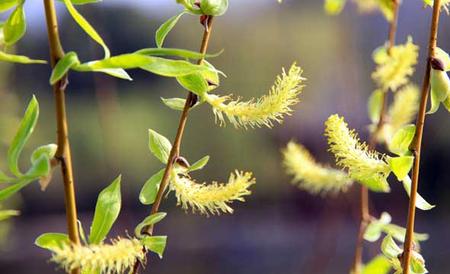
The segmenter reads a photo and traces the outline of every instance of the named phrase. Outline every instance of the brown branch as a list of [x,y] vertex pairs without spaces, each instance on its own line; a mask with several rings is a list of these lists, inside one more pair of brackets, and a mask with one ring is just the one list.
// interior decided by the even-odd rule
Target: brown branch
[[[369,192],[367,187],[362,185],[360,191],[360,224],[356,242],[355,253],[352,268],[352,274],[360,274],[361,272],[364,237],[365,232],[372,218],[370,213],[369,202]],[[377,125],[370,137],[369,144],[369,149],[375,149],[377,144],[377,137],[382,129],[386,119],[388,97],[388,93],[384,91],[382,99],[382,107]],[[393,18],[389,25],[389,35],[388,33],[389,41],[387,50],[390,55],[391,50],[395,45],[395,39],[397,30],[399,9],[399,0],[392,0],[393,4]]]
[[[180,118],[179,124],[174,143],[169,155],[168,160],[155,202],[152,204],[151,214],[154,214],[158,212],[164,193],[164,192],[168,185],[171,172],[174,164],[177,159],[180,155],[180,151],[181,143],[183,136],[190,108],[196,103],[197,97],[196,95],[190,92],[187,97],[185,105]],[[204,31],[200,51],[203,55],[206,54],[208,47],[211,34],[212,30],[212,25],[214,17],[210,16],[202,16],[201,21],[204,26]],[[152,235],[153,233],[154,226],[152,225],[143,229],[142,233],[148,235]],[[133,269],[133,274],[138,273],[140,262],[136,262]],[[203,58],[198,61],[198,65],[203,63]]]
[[430,30],[430,34],[428,46],[428,55],[425,74],[422,87],[420,105],[416,123],[416,134],[410,149],[414,152],[414,162],[412,174],[412,182],[407,223],[407,228],[405,237],[403,259],[402,265],[404,274],[410,274],[410,267],[411,253],[413,246],[413,239],[417,193],[419,180],[419,172],[420,164],[421,148],[426,111],[430,87],[431,59],[435,56],[435,52],[437,41],[439,18],[441,7],[441,0],[434,0],[432,20]]
[[[67,74],[62,79],[53,85],[53,90],[55,98],[57,131],[57,143],[58,147],[54,158],[60,163],[64,186],[64,190],[66,214],[69,238],[73,244],[80,244],[78,231],[76,202],[73,177],[71,153],[69,144],[67,119],[65,97],[65,91],[67,84]],[[57,19],[54,3],[54,0],[44,0],[45,11],[50,53],[51,64],[53,68],[59,60],[64,56],[64,52],[60,42]],[[80,273],[80,269],[75,269],[70,272],[74,274]]]

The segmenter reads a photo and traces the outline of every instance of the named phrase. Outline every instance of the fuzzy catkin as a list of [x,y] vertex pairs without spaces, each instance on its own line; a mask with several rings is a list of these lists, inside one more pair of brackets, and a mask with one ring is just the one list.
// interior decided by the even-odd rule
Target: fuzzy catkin
[[346,191],[352,183],[352,181],[344,171],[324,166],[316,162],[312,155],[308,152],[306,148],[301,145],[291,141],[282,152],[283,154],[283,164],[288,174],[294,176],[292,183],[302,189],[312,194],[320,194],[318,193],[326,194],[330,193],[334,194],[341,191]]
[[210,214],[214,215],[222,213],[233,213],[233,209],[228,205],[234,201],[245,201],[244,196],[250,195],[251,191],[248,189],[251,185],[255,184],[255,180],[250,172],[242,172],[236,171],[230,175],[228,182],[225,184],[214,182],[210,184],[198,183],[186,174],[174,171],[171,176],[171,179],[169,187],[171,191],[174,191],[178,201],[178,205],[181,205],[183,209],[187,210],[191,208],[193,212],[199,212],[206,215]]
[[287,74],[283,68],[282,74],[278,76],[274,85],[268,94],[256,99],[252,99],[248,101],[241,101],[240,98],[233,100],[231,96],[219,96],[212,94],[204,94],[204,100],[211,105],[217,121],[219,121],[221,125],[225,125],[225,116],[237,128],[257,127],[266,126],[270,128],[276,122],[281,123],[284,115],[290,115],[294,111],[290,108],[299,102],[298,96],[302,91],[303,87],[302,82],[306,79],[302,77],[302,69],[293,63]]

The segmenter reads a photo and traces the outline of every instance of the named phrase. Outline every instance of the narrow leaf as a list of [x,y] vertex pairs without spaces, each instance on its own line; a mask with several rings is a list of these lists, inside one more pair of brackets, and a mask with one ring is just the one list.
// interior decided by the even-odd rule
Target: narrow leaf
[[57,149],[57,145],[55,144],[47,144],[49,145],[44,145],[37,148],[33,151],[31,155],[30,160],[32,164],[36,163],[39,158],[44,155],[49,159],[51,159],[53,158],[55,154]]
[[202,169],[208,162],[210,158],[209,156],[205,156],[193,164],[188,168],[188,172],[190,172]]
[[39,114],[39,106],[37,101],[34,95],[26,110],[23,118],[21,122],[18,130],[9,148],[7,158],[10,171],[17,177],[21,176],[22,174],[18,166],[18,160],[21,153],[26,143],[30,137],[36,125]]
[[51,167],[50,160],[47,155],[41,155],[33,164],[23,177],[31,180],[35,180],[39,178],[48,176],[51,170]]
[[28,64],[45,64],[48,63],[44,60],[41,60],[31,59],[28,57],[27,56],[10,54],[0,51],[0,61],[15,63]]
[[378,123],[380,118],[381,111],[383,106],[383,102],[384,92],[380,90],[375,90],[371,95],[368,102],[368,111],[369,117],[373,124],[374,123]]
[[163,212],[158,212],[147,217],[140,223],[136,226],[135,231],[135,235],[139,238],[143,237],[141,232],[144,227],[151,225],[153,225],[159,222],[166,217],[167,213]]
[[29,184],[34,180],[26,179],[27,180],[24,179],[19,182],[12,185],[6,188],[1,189],[0,192],[0,201],[3,201],[7,199],[16,193]]
[[8,10],[12,8],[16,5],[17,5],[18,1],[19,0],[4,0],[0,1],[0,12],[3,12]]
[[208,84],[206,80],[202,75],[201,73],[193,73],[188,75],[177,77],[177,80],[180,85],[187,90],[192,92],[200,96],[204,95],[208,90]]
[[26,31],[26,22],[24,9],[23,7],[24,1],[22,0],[16,7],[14,11],[10,15],[8,19],[3,26],[4,41],[6,45],[10,46],[14,44],[22,38]]
[[153,56],[171,56],[189,59],[201,59],[205,58],[216,57],[220,55],[223,51],[218,52],[220,53],[212,54],[204,54],[194,51],[187,50],[183,49],[173,48],[144,48],[133,53],[144,55]]
[[64,55],[58,62],[54,68],[51,75],[50,80],[50,84],[53,85],[66,75],[70,69],[80,64],[80,62],[76,53],[72,51]]
[[173,28],[177,23],[180,18],[185,14],[186,14],[186,11],[184,11],[179,14],[172,17],[165,22],[160,26],[156,32],[155,39],[158,48],[162,48],[165,39],[168,34]]
[[63,0],[65,5],[66,5],[67,9],[73,18],[82,29],[95,41],[103,47],[105,58],[109,58],[110,56],[110,52],[105,42],[87,20],[76,10],[71,1],[72,0]]
[[166,246],[167,240],[167,236],[147,236],[141,239],[141,243],[149,250],[159,255],[160,258],[162,259],[164,251]]
[[400,181],[404,180],[405,177],[407,177],[413,165],[414,160],[414,156],[401,156],[399,157],[391,157],[387,158],[388,163],[391,168],[392,172],[396,175],[397,179]]
[[149,129],[149,148],[152,154],[157,158],[163,163],[167,163],[169,155],[172,148],[172,146],[169,140],[155,131]]
[[180,98],[167,98],[169,99],[163,98],[161,97],[162,102],[167,106],[172,109],[176,110],[181,111],[184,109],[186,103],[186,99]]
[[0,221],[2,221],[10,218],[15,216],[19,216],[20,214],[21,213],[17,210],[0,210]]
[[409,151],[409,147],[414,138],[416,130],[416,126],[412,124],[403,127],[398,130],[394,135],[391,141],[388,146],[391,152],[401,156],[407,154]]
[[383,240],[381,246],[381,250],[385,256],[391,259],[393,258],[397,258],[397,257],[402,251],[398,246],[390,235],[387,235]]
[[159,188],[162,179],[164,174],[165,169],[162,169],[147,180],[143,187],[142,187],[141,191],[139,195],[139,199],[142,204],[147,205],[153,204],[156,198]]
[[118,216],[121,208],[121,193],[120,188],[121,176],[119,176],[106,188],[100,193],[98,197],[89,237],[89,244],[99,244],[104,240]]
[[[416,207],[422,210],[430,210],[434,208],[436,206],[429,203],[418,193],[417,192],[416,203]],[[403,186],[409,197],[410,197],[411,189],[411,180],[408,175],[402,182],[403,184]]]
[[45,233],[41,235],[35,240],[35,245],[44,249],[53,250],[56,248],[59,248],[66,244],[71,243],[67,234],[59,233]]

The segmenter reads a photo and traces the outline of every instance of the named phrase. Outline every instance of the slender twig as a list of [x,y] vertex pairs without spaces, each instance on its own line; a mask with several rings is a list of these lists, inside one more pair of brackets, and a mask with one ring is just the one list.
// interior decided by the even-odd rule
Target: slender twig
[[[60,163],[64,186],[66,214],[69,237],[72,243],[76,244],[80,243],[78,231],[76,202],[72,166],[72,162],[68,134],[68,128],[65,98],[65,90],[68,82],[67,75],[53,85],[53,90],[55,98],[56,110],[57,136],[57,143],[58,147],[54,158]],[[54,3],[54,0],[44,0],[45,11],[49,44],[52,69],[60,59],[64,56],[64,52],[60,42],[57,19]],[[70,273],[80,273],[80,269],[75,269]]]
[[[361,272],[364,235],[368,225],[372,219],[369,206],[369,192],[367,186],[361,186],[360,191],[360,225],[357,237],[355,252],[352,268],[352,274],[360,274]],[[377,144],[377,137],[384,125],[386,117],[388,97],[388,92],[383,92],[382,99],[382,106],[379,119],[375,129],[370,136],[369,145],[369,149],[375,149]],[[395,40],[397,29],[399,8],[399,4],[398,0],[392,0],[393,4],[393,17],[389,25],[389,33],[388,35],[389,39],[387,51],[390,53],[395,44]]]
[[407,228],[405,237],[403,259],[403,274],[410,274],[410,268],[409,266],[411,258],[411,253],[413,246],[413,238],[415,219],[415,214],[417,194],[419,179],[420,158],[421,154],[421,148],[426,111],[430,87],[431,59],[434,58],[437,41],[439,18],[441,7],[441,0],[434,0],[433,11],[428,47],[428,55],[425,74],[422,87],[420,105],[416,123],[416,134],[413,142],[410,148],[413,152],[414,156],[414,163],[412,173],[412,182],[407,223]]
[[[187,97],[185,105],[181,115],[177,132],[174,143],[169,155],[168,160],[155,202],[152,204],[151,214],[154,214],[158,212],[165,190],[169,182],[169,178],[175,162],[180,155],[180,148],[190,108],[196,103],[197,97],[196,95],[190,92]],[[211,34],[212,30],[213,16],[203,16],[201,21],[204,26],[204,31],[200,51],[203,55],[206,54],[208,47]],[[152,235],[154,226],[152,225],[145,228],[142,232],[143,234]],[[140,263],[136,262],[132,273],[134,274],[138,272],[138,270]],[[202,64],[204,60],[203,58],[198,61],[198,64]]]

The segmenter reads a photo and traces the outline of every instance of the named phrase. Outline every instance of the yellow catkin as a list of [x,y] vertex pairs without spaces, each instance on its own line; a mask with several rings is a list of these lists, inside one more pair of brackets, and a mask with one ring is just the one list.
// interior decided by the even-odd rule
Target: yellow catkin
[[53,255],[51,260],[61,266],[68,272],[74,269],[80,268],[84,271],[101,271],[98,273],[111,274],[122,274],[131,269],[137,260],[141,261],[145,259],[142,251],[143,247],[139,240],[135,239],[129,239],[120,238],[113,240],[111,244],[103,244],[83,246],[79,245],[67,244],[60,247],[56,247],[52,249]]
[[278,76],[276,81],[269,94],[265,95],[260,98],[247,101],[241,101],[240,98],[233,100],[231,96],[219,96],[212,94],[204,94],[204,100],[211,105],[217,121],[219,121],[221,125],[225,125],[225,115],[236,128],[259,127],[263,126],[272,127],[275,122],[281,123],[284,115],[290,115],[292,111],[291,107],[299,102],[298,96],[302,91],[303,87],[302,82],[306,79],[302,77],[302,69],[294,64],[293,64],[288,73],[283,70],[282,74]]
[[393,10],[394,6],[392,0],[353,0],[356,4],[357,5],[360,12],[367,13],[372,12],[378,10],[383,14],[387,21],[392,21],[393,17]]
[[417,113],[419,106],[419,91],[417,86],[411,84],[404,87],[398,91],[395,95],[394,100],[388,111],[387,120],[381,132],[381,136],[386,143],[389,143],[395,133],[401,128],[413,121]]
[[329,149],[334,155],[336,159],[336,164],[346,169],[350,177],[351,178],[362,183],[374,191],[387,192],[389,191],[389,186],[386,180],[390,172],[390,169],[388,165],[384,160],[384,156],[375,151],[369,150],[366,144],[360,142],[355,132],[349,129],[344,119],[336,114],[329,117],[325,124],[325,134],[328,138]]
[[331,193],[336,193],[342,191],[346,191],[352,183],[352,181],[345,172],[332,168],[323,166],[315,161],[315,160],[306,148],[301,145],[291,141],[282,152],[283,154],[283,164],[288,174],[294,176],[292,183],[300,188],[312,194],[316,194],[320,193],[324,194]]
[[410,77],[414,72],[414,66],[416,65],[418,56],[418,46],[412,43],[412,38],[408,36],[408,41],[404,44],[394,46],[391,50],[390,54],[387,54],[386,48],[383,48],[374,55],[374,60],[377,65],[376,70],[373,72],[372,77],[375,81],[382,89],[396,91],[399,87],[408,83]]
[[250,172],[240,172],[236,171],[230,175],[227,185],[215,182],[210,184],[198,183],[187,175],[187,174],[174,171],[171,176],[170,186],[169,187],[171,191],[174,191],[178,201],[178,205],[181,205],[183,209],[187,210],[191,208],[193,212],[199,212],[206,215],[212,214],[213,215],[222,213],[233,213],[233,209],[228,205],[234,201],[245,201],[243,197],[251,194],[249,187],[255,183],[255,180]]

